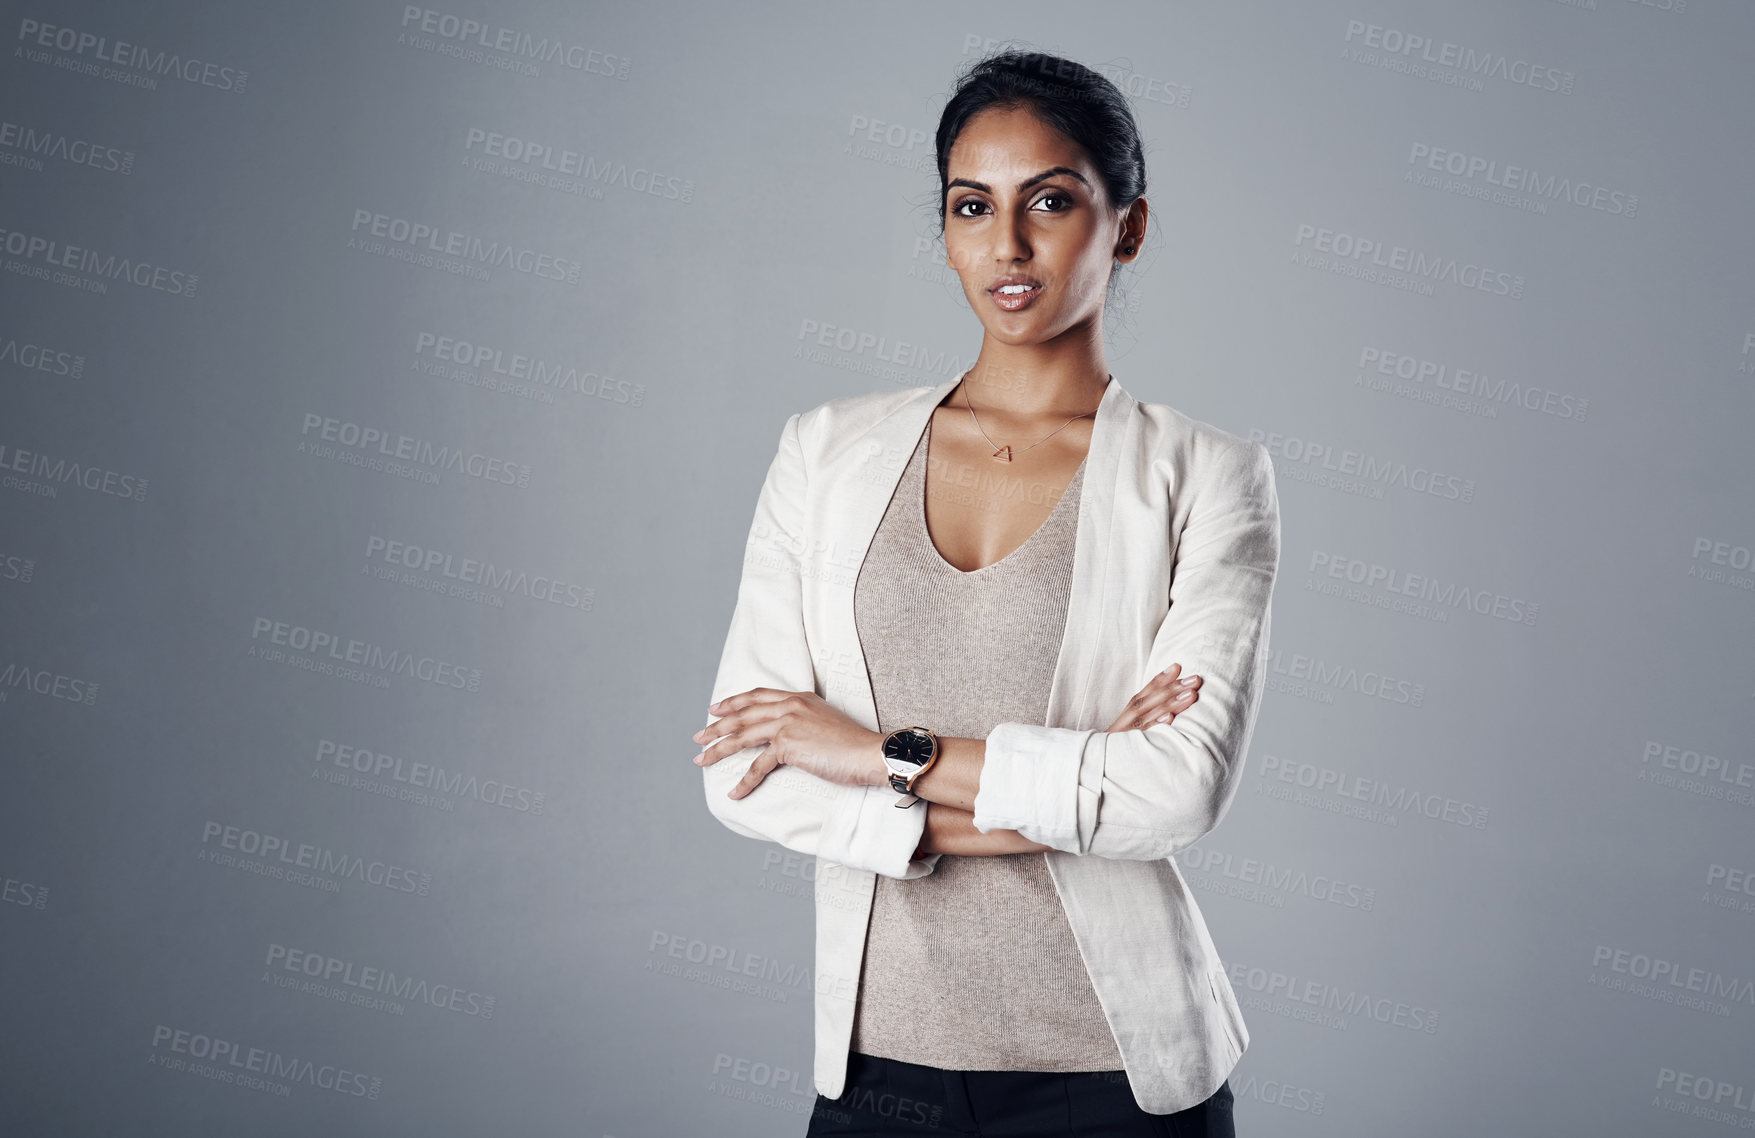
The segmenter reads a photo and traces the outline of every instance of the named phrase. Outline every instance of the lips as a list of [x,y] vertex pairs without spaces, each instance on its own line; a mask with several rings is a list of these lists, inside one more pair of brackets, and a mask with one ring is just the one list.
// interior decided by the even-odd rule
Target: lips
[[1043,290],[1042,283],[1028,276],[1009,275],[1000,278],[987,290],[997,306],[1006,311],[1017,311],[1029,305]]

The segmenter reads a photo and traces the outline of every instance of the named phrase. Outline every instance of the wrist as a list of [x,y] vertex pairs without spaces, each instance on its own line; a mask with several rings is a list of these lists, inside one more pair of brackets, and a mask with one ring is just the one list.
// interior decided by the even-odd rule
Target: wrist
[[943,740],[929,729],[918,726],[907,726],[879,735],[879,756],[882,763],[881,784],[889,786],[901,795],[899,806],[915,805],[924,799],[916,787],[942,756]]
[[866,771],[865,784],[876,787],[889,788],[889,767],[885,760],[883,748],[887,735],[880,732],[868,732],[871,740],[865,750],[867,760],[864,765]]

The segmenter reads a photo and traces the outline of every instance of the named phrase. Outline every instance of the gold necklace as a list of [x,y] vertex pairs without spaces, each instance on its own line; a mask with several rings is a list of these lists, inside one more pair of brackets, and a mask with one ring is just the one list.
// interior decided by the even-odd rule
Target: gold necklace
[[[1013,460],[1013,453],[1010,445],[1000,446],[994,443],[991,437],[987,436],[984,429],[980,425],[967,390],[965,387],[965,398],[969,400],[969,410],[977,428],[989,443],[997,448],[992,454],[992,458],[1009,462]],[[1060,430],[1062,430],[1073,421],[1081,418],[1094,416],[1097,412],[1093,411],[1074,416],[1056,430],[1017,452],[1020,454],[1045,441]],[[1114,377],[1110,373],[1107,378],[1112,381]]]

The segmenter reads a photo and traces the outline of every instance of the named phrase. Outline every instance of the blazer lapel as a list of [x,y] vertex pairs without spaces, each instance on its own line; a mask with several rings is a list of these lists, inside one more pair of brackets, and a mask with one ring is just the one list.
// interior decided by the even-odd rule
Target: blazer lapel
[[[920,393],[872,426],[850,450],[857,456],[844,476],[830,480],[835,487],[833,510],[823,520],[828,531],[822,555],[834,562],[807,578],[820,592],[825,652],[816,661],[825,699],[833,689],[837,706],[871,730],[879,729],[875,697],[858,637],[854,610],[854,584],[909,458],[936,407],[966,373]],[[1114,505],[1125,470],[1124,456],[1138,441],[1133,397],[1112,378],[1097,408],[1081,489],[1067,625],[1050,690],[1046,725],[1079,727],[1090,709],[1094,658],[1114,584]]]
[[1139,421],[1134,412],[1135,399],[1112,378],[1098,407],[1081,490],[1070,595],[1064,635],[1050,690],[1045,725],[1086,729],[1093,701],[1092,681],[1097,674],[1095,655],[1104,641],[1102,634],[1116,593],[1126,586],[1125,571],[1114,550],[1116,505],[1123,495],[1133,493],[1120,480],[1136,468],[1131,461],[1124,463],[1138,444]]

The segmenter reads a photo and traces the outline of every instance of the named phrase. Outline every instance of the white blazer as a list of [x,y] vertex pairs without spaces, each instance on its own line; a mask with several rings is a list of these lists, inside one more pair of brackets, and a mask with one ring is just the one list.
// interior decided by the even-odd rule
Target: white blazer
[[[1172,856],[1216,827],[1236,793],[1266,676],[1271,601],[1280,550],[1278,499],[1267,449],[1157,403],[1137,401],[1112,377],[1097,408],[1081,491],[1067,623],[1050,690],[1046,724],[1001,723],[988,735],[973,824],[984,832],[1006,827],[1048,847],[1046,862],[1141,1109],[1156,1114],[1174,1113],[1211,1097],[1250,1043],[1237,1000],[1198,908]],[[855,626],[853,585],[866,551],[932,411],[961,378],[943,383],[836,398],[788,419],[756,503],[737,598],[710,701],[759,686],[815,693],[869,729],[878,730],[875,702]],[[756,744],[703,769],[707,807],[727,828],[816,858],[815,1088],[830,1099],[843,1093],[875,873],[907,879],[932,873],[940,854],[913,860],[929,805],[901,810],[890,786],[839,786],[784,764],[741,801],[726,796],[762,747]],[[1198,701],[1170,723],[1111,734],[1104,730],[1150,678],[1174,663],[1205,678]]]

